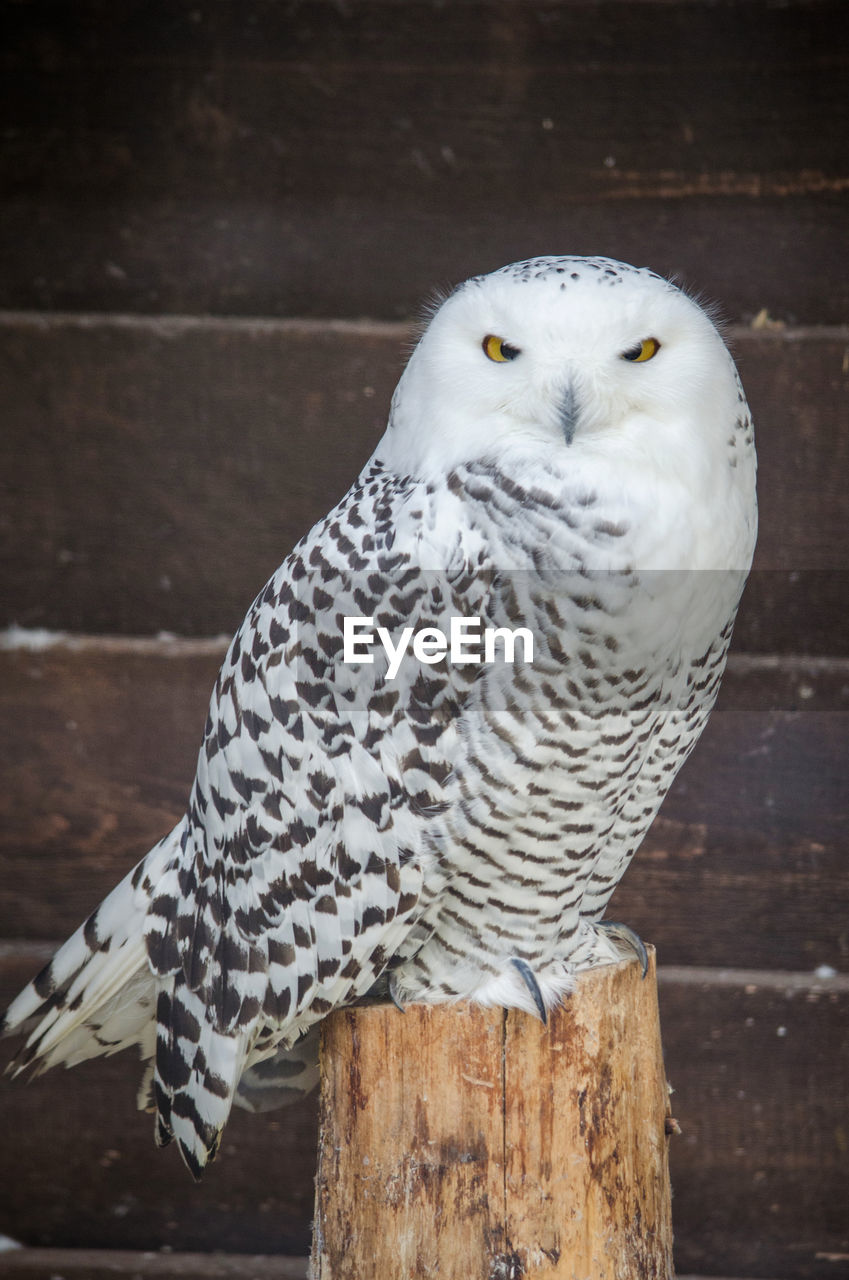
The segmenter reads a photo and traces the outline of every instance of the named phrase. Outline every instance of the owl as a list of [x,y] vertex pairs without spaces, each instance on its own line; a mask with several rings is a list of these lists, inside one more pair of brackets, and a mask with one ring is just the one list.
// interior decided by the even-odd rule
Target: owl
[[549,257],[521,262],[460,284],[430,316],[394,394],[385,435],[342,501],[302,539],[256,598],[228,651],[214,688],[186,814],[110,894],[7,1010],[2,1030],[26,1035],[15,1066],[39,1070],[137,1046],[146,1068],[139,1104],[154,1112],[156,1141],[176,1143],[195,1177],[215,1154],[232,1104],[262,1110],[314,1082],[316,1029],[331,1010],[383,993],[398,1002],[467,1000],[523,1009],[541,1016],[569,994],[578,971],[644,950],[629,928],[603,919],[609,900],[713,706],[756,536],[755,457],[751,419],[733,361],[711,319],[691,298],[655,273],[603,258]]

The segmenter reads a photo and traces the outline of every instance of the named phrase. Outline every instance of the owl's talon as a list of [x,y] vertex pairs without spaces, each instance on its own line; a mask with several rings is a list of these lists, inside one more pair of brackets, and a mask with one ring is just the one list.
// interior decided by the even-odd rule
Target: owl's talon
[[390,1001],[401,1013],[406,1012],[406,1007],[398,994],[396,974],[387,975],[385,971],[373,984],[364,995],[352,1002],[355,1006],[368,1005],[384,1005]]
[[514,957],[511,962],[520,975],[532,997],[543,1025],[547,1025],[547,1010],[538,983],[532,970],[524,960]]
[[624,923],[612,921],[596,922],[596,928],[628,946],[636,955],[640,962],[642,971],[642,977],[644,980],[648,972],[649,960],[647,950],[643,942],[636,932]]
[[406,1007],[398,994],[397,985],[397,979],[395,974],[392,974],[388,983],[388,993],[391,1001],[398,1010],[402,1013],[406,1013]]

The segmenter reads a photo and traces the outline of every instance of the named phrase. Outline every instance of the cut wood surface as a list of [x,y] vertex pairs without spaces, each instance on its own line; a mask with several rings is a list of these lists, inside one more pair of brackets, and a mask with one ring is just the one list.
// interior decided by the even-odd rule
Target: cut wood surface
[[155,2],[118,10],[101,0],[70,5],[8,5],[3,43],[0,235],[6,247],[0,278],[0,306],[338,316],[406,316],[432,288],[537,252],[607,253],[683,274],[690,286],[711,291],[735,319],[766,309],[780,318],[817,323],[847,319],[849,276],[835,267],[845,253],[848,12],[841,0],[794,0],[790,3],[531,3],[365,0],[353,6],[322,0],[287,7],[257,0]]
[[[841,1136],[849,1131],[849,1100],[845,1087],[849,1061],[849,978],[817,979],[791,974],[660,969],[659,989],[666,1072],[673,1089],[674,1114],[682,1129],[670,1151],[677,1270],[743,1276],[777,1276],[784,1280],[828,1280],[841,1272],[826,1255],[847,1252],[845,1187],[849,1181],[849,1154]],[[316,1135],[315,1102],[258,1116],[234,1111],[218,1158],[199,1187],[191,1182],[174,1150],[156,1151],[150,1117],[134,1111],[140,1064],[130,1053],[47,1075],[27,1085],[0,1079],[0,1188],[0,1232],[29,1244],[120,1248],[305,1253],[309,1245]],[[10,997],[40,964],[40,955],[0,961],[0,1004]]]
[[[4,544],[1,622],[93,633],[154,634],[163,630],[186,636],[232,635],[254,596],[300,536],[344,494],[379,441],[411,332],[404,326],[291,322],[12,316],[0,316],[0,399],[5,407],[0,453],[0,531]],[[735,640],[738,650],[845,655],[848,645],[849,579],[840,535],[849,520],[849,501],[843,478],[849,469],[849,329],[771,332],[739,328],[729,331],[756,421],[760,471],[760,533],[755,570],[743,600]]]
[[[731,661],[720,700],[700,743],[672,787],[659,816],[613,900],[611,912],[657,942],[664,963],[811,970],[822,964],[849,970],[849,870],[844,852],[849,805],[849,667],[848,663],[743,658]],[[6,784],[0,792],[0,938],[59,939],[73,931],[114,884],[181,816],[188,798],[209,697],[224,645],[80,641],[37,651],[0,651],[0,767]]]
[[410,1280],[440,1273],[504,1280],[517,1276],[604,1280],[669,1280],[672,1273],[672,1230],[668,1164],[668,1092],[664,1075],[652,951],[646,980],[635,960],[581,974],[570,1000],[551,1014],[547,1028],[527,1013],[469,1006],[409,1006],[403,1019],[392,1005],[340,1011],[323,1024],[320,1124],[313,1255],[314,1280],[359,1280],[368,1274]]

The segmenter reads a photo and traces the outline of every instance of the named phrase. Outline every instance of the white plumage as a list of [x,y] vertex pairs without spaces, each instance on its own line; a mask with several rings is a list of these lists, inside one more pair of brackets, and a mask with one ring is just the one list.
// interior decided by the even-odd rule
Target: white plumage
[[[467,998],[544,1012],[569,991],[577,969],[616,958],[629,931],[600,922],[607,902],[712,709],[756,535],[755,460],[751,422],[732,360],[707,315],[685,295],[653,273],[603,259],[533,259],[466,282],[433,315],[396,390],[386,434],[345,499],[302,540],[257,598],[231,647],[215,686],[187,814],[106,900],[8,1010],[3,1030],[28,1033],[18,1062],[43,1068],[137,1045],[150,1066],[139,1101],[155,1110],[158,1142],[175,1139],[195,1176],[215,1152],[232,1102],[260,1111],[315,1083],[315,1026],[334,1007],[362,998],[378,984],[400,1001]],[[450,617],[474,618],[489,628],[527,628],[534,637],[533,660],[484,664],[404,659],[392,680],[381,648],[370,663],[343,662],[344,617],[368,617],[395,637],[407,626],[449,629]]]

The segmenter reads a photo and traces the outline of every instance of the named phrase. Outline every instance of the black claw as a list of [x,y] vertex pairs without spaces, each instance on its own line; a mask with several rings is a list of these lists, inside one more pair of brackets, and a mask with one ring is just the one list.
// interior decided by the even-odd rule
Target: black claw
[[642,977],[644,980],[648,972],[649,962],[647,950],[643,942],[636,932],[624,923],[611,921],[598,922],[596,927],[625,943],[633,950],[640,962],[642,971]]
[[533,971],[523,959],[513,957],[511,962],[522,978],[532,996],[543,1025],[547,1025],[547,1012],[541,992]]
[[393,974],[388,983],[388,989],[390,998],[395,1007],[402,1013],[406,1013],[406,1007],[400,998],[397,993],[397,982]]
[[389,976],[384,972],[366,993],[350,1003],[354,1006],[373,1005],[385,1004],[390,1001],[401,1013],[406,1011],[404,1004],[398,996],[395,975]]

